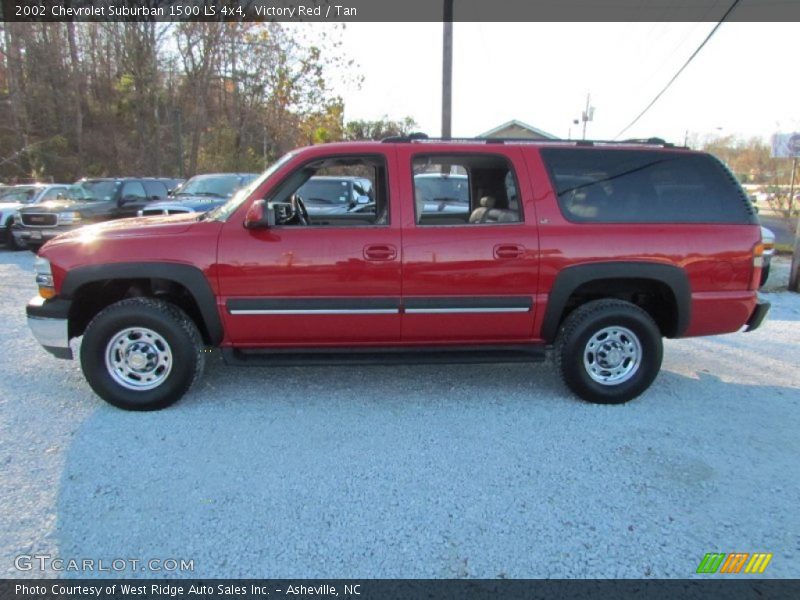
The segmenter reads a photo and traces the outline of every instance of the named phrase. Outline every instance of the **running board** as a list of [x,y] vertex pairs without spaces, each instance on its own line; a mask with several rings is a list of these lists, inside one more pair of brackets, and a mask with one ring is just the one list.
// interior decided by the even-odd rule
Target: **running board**
[[307,349],[303,348],[283,349],[239,348],[222,348],[223,359],[228,365],[251,366],[274,366],[278,367],[295,366],[377,365],[408,364],[460,364],[526,362],[542,362],[545,358],[545,345],[526,344],[528,345],[482,346],[418,347]]

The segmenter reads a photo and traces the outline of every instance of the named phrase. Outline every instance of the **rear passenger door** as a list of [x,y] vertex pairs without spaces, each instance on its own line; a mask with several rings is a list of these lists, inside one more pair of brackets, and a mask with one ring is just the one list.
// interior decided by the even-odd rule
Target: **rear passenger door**
[[[398,146],[399,175],[403,189],[403,302],[402,339],[404,343],[509,343],[529,341],[532,337],[538,269],[538,241],[532,195],[519,147],[501,147],[466,153],[433,151],[422,145]],[[444,210],[464,202],[463,198],[426,198],[420,183],[432,178],[451,181],[468,187],[469,210]]]

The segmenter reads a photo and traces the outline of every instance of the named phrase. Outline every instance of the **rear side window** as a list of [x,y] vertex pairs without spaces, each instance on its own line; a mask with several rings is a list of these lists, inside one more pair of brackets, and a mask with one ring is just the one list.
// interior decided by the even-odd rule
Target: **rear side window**
[[626,223],[732,223],[753,224],[758,221],[742,189],[724,165],[710,155],[679,152],[627,150],[611,150],[548,148],[541,152],[557,194],[561,211],[569,221],[579,222]]

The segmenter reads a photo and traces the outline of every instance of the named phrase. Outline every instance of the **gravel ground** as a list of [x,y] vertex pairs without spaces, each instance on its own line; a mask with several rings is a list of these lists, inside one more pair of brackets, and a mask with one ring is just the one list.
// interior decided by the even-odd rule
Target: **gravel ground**
[[[584,404],[566,393],[549,364],[528,365],[265,369],[225,367],[214,354],[200,384],[176,406],[158,413],[134,414],[111,408],[91,393],[76,362],[54,360],[38,346],[25,325],[23,305],[34,293],[31,254],[0,252],[0,330],[7,349],[0,359],[0,577],[45,576],[37,569],[23,573],[13,568],[16,555],[40,553],[66,559],[173,558],[194,560],[193,577],[691,577],[705,552],[773,552],[769,577],[800,577],[800,371],[800,295],[773,292],[771,319],[755,333],[666,342],[664,369],[648,393],[625,406],[607,407]],[[781,260],[771,279],[784,277],[789,268]],[[136,571],[127,576],[176,576]]]

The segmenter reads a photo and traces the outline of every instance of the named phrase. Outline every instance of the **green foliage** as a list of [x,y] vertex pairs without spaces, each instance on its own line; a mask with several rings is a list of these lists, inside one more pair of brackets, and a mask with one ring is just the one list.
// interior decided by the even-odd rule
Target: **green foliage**
[[344,138],[348,140],[380,140],[387,137],[402,135],[407,135],[412,132],[417,126],[416,122],[410,117],[406,117],[400,120],[390,120],[385,114],[382,119],[369,121],[365,120],[350,121],[346,124]]
[[300,31],[274,23],[130,22],[126,23],[16,23],[3,25],[4,51],[0,57],[0,86],[7,88],[0,98],[8,101],[7,126],[0,129],[0,178],[47,176],[67,182],[85,175],[191,175],[198,172],[233,170],[258,171],[275,158],[295,146],[344,139],[343,104],[329,88],[331,73],[351,87],[361,83],[352,63],[342,55],[337,28],[326,28],[312,39],[305,39]]

